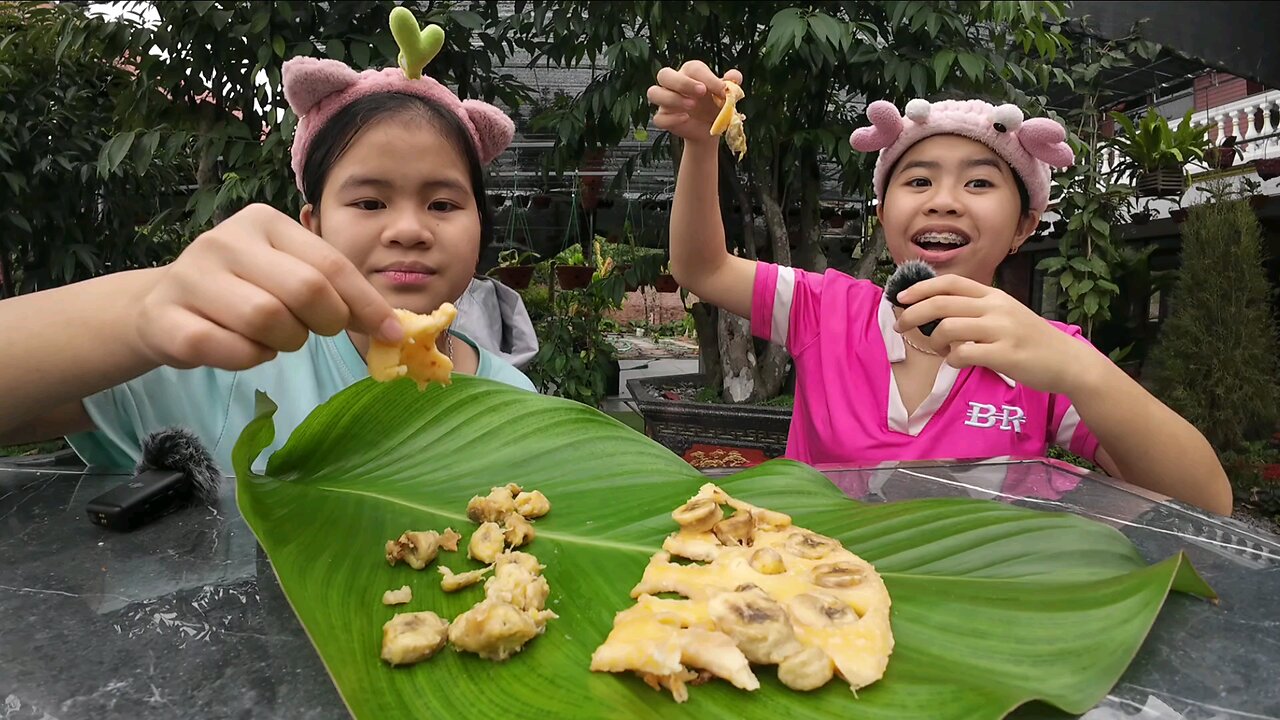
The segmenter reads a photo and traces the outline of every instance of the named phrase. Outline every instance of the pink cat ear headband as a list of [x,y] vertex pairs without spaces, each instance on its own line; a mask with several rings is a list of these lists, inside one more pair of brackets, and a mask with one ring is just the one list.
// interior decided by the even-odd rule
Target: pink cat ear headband
[[876,101],[867,106],[867,115],[873,125],[853,131],[850,140],[853,149],[865,152],[879,151],[873,181],[877,198],[883,199],[890,169],[913,144],[933,135],[952,134],[970,138],[987,146],[999,155],[1023,181],[1029,194],[1030,209],[1043,212],[1048,206],[1051,167],[1065,168],[1074,164],[1074,153],[1066,141],[1065,129],[1055,121],[1045,118],[1024,119],[1023,111],[1011,104],[995,106],[979,100],[928,102],[920,98],[907,102],[905,118],[890,102]]
[[433,24],[420,32],[410,10],[397,7],[391,13],[391,28],[400,49],[399,66],[359,72],[336,60],[296,57],[284,62],[282,69],[284,95],[290,107],[299,119],[291,151],[291,164],[298,187],[302,190],[302,172],[310,145],[319,131],[335,114],[355,100],[378,93],[398,93],[418,96],[436,102],[455,114],[466,128],[482,164],[488,164],[507,148],[514,136],[514,123],[502,110],[490,104],[475,100],[461,100],[440,82],[421,74],[423,67],[433,59],[443,42],[443,31]]

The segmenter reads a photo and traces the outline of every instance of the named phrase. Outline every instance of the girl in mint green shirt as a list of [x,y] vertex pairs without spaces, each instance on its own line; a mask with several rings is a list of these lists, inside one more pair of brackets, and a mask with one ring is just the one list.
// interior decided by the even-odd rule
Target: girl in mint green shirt
[[[306,202],[297,221],[265,205],[250,205],[194,240],[176,260],[163,267],[124,272],[0,302],[0,445],[65,436],[88,463],[118,469],[133,465],[145,434],[171,424],[192,428],[211,449],[224,472],[229,472],[231,446],[252,414],[255,390],[264,390],[278,403],[276,448],[315,406],[367,375],[364,359],[372,336],[398,343],[403,335],[393,307],[425,314],[463,295],[493,230],[481,170],[508,146],[515,130],[512,121],[497,107],[473,100],[463,101],[437,81],[400,66],[358,73],[338,61],[296,57],[283,65],[284,94],[299,121],[292,149],[292,167]],[[460,335],[441,335],[439,348],[453,359],[454,371],[486,377],[534,390],[525,375]]]

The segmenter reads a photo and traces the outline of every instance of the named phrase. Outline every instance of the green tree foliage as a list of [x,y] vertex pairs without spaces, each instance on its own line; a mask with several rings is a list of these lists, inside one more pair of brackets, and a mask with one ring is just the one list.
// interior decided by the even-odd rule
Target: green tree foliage
[[[288,161],[293,117],[285,113],[280,77],[282,62],[297,55],[337,58],[359,69],[394,65],[397,50],[386,23],[391,8],[405,4],[423,21],[443,25],[447,43],[430,68],[432,76],[457,88],[460,95],[519,106],[529,89],[501,69],[515,45],[506,38],[507,23],[493,3],[396,3],[389,0],[333,3],[176,1],[159,3],[118,3],[124,13],[112,19],[91,15],[74,3],[0,3],[0,269],[0,292],[11,294],[45,288],[106,272],[155,264],[173,257],[193,236],[252,201],[264,202],[291,213],[300,205]],[[148,7],[154,12],[151,23],[143,20]]]
[[1172,312],[1164,324],[1146,374],[1154,393],[1199,429],[1220,453],[1239,451],[1247,441],[1268,438],[1276,427],[1280,391],[1277,387],[1278,344],[1271,306],[1271,291],[1262,267],[1261,228],[1247,200],[1220,198],[1191,208],[1182,229],[1182,268],[1171,300]]
[[428,70],[431,76],[457,89],[459,95],[518,106],[529,90],[500,69],[514,47],[506,38],[506,24],[494,3],[444,3],[376,1],[312,2],[256,2],[175,0],[161,3],[128,3],[137,9],[150,4],[160,20],[151,27],[125,16],[103,38],[137,61],[137,81],[119,107],[128,126],[144,128],[162,124],[191,136],[191,154],[197,160],[196,189],[186,208],[191,211],[189,231],[200,229],[251,202],[264,202],[286,211],[299,207],[288,157],[294,118],[286,113],[280,74],[283,63],[294,56],[327,57],[347,63],[358,70],[394,66],[398,50],[387,26],[391,8],[402,5],[412,9],[422,24],[435,23],[445,28],[446,43]]
[[[112,101],[129,91],[134,79],[92,35],[107,24],[81,16],[75,6],[23,3],[0,6],[0,297],[52,287],[104,272],[150,265],[174,254],[176,237],[166,230],[168,197],[183,181],[185,164],[162,159],[161,133],[143,131],[123,133],[112,111]],[[68,27],[84,30],[74,49]]]
[[[535,2],[511,19],[517,36],[538,61],[561,67],[592,67],[593,79],[577,96],[553,105],[534,122],[557,132],[558,141],[553,160],[559,169],[576,167],[587,150],[612,146],[649,123],[652,112],[645,95],[660,68],[700,58],[720,73],[734,67],[743,72],[747,97],[739,107],[747,115],[748,154],[741,164],[723,150],[719,208],[732,246],[741,255],[821,270],[826,264],[819,242],[821,233],[819,199],[825,174],[836,173],[847,192],[868,197],[874,156],[854,154],[847,141],[851,129],[865,124],[866,102],[883,97],[902,107],[908,99],[930,95],[943,88],[998,97],[1034,107],[1027,93],[1063,76],[1051,63],[1068,44],[1057,25],[1064,12],[1061,2],[916,2],[695,2],[677,5],[659,1],[619,3]],[[776,346],[752,347],[750,333],[704,307],[698,317],[705,366],[713,369],[711,384],[732,377],[736,387],[724,389],[728,401],[759,401],[778,393],[786,377],[786,355]],[[630,159],[627,172],[642,163],[679,158],[679,145],[662,133],[649,150]],[[755,216],[763,215],[767,237],[756,237]]]

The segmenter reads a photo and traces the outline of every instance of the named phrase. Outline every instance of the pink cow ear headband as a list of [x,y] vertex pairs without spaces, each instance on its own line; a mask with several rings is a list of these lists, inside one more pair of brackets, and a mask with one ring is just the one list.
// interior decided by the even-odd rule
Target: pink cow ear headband
[[873,125],[853,131],[850,140],[853,149],[865,152],[879,151],[873,181],[876,197],[883,200],[890,170],[901,156],[914,144],[932,135],[952,134],[970,138],[987,146],[1005,160],[1026,186],[1030,201],[1030,209],[1043,212],[1048,206],[1051,167],[1065,168],[1074,164],[1074,153],[1066,141],[1065,129],[1055,121],[1045,118],[1024,119],[1023,111],[1010,103],[997,106],[978,100],[930,102],[920,99],[907,102],[905,118],[889,101],[874,101],[867,108],[867,115]]
[[291,164],[298,187],[302,190],[302,172],[309,148],[320,129],[339,111],[360,98],[379,93],[395,93],[413,95],[433,101],[456,115],[466,129],[483,165],[487,165],[507,148],[514,136],[514,123],[502,110],[490,104],[475,100],[463,100],[435,79],[422,75],[422,69],[435,57],[443,43],[444,36],[440,26],[432,25],[421,31],[410,10],[398,6],[391,12],[390,25],[400,51],[398,66],[359,72],[336,60],[296,57],[284,62],[282,69],[284,95],[290,107],[299,119],[291,151]]

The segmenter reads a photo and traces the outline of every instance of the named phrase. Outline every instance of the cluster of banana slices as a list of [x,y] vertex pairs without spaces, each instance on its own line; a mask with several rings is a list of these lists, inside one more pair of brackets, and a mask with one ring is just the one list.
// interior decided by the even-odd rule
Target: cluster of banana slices
[[[744,690],[753,691],[761,686],[750,665],[776,665],[780,682],[802,692],[822,687],[838,674],[855,691],[883,677],[893,647],[888,590],[874,568],[833,539],[793,525],[790,517],[733,498],[710,482],[672,516],[681,527],[651,559],[639,583],[630,591],[636,605],[618,613],[608,639],[592,654],[592,671],[633,672],[655,689],[666,688],[679,703],[688,699],[688,686],[717,676]],[[678,593],[682,599],[658,598],[659,593]],[[690,564],[672,562],[673,555],[697,562]],[[725,518],[723,504],[733,508],[733,515]]]
[[[398,613],[383,626],[382,659],[393,666],[417,663],[430,658],[448,642],[460,651],[472,652],[488,660],[501,661],[520,651],[527,642],[543,632],[548,621],[558,616],[544,606],[551,590],[542,572],[544,568],[533,555],[513,549],[528,543],[537,535],[530,520],[550,512],[550,503],[540,491],[524,492],[518,485],[512,484],[493,488],[488,496],[474,496],[467,506],[468,517],[481,524],[468,543],[468,556],[487,565],[477,570],[459,573],[439,564],[442,590],[453,593],[480,582],[491,570],[494,574],[484,584],[485,598],[450,622],[429,611]],[[401,560],[417,571],[434,562],[440,549],[456,551],[462,536],[450,529],[443,531],[407,532],[386,545],[386,558],[392,566]],[[411,589],[407,586],[384,593],[383,604],[400,604],[412,601]]]

